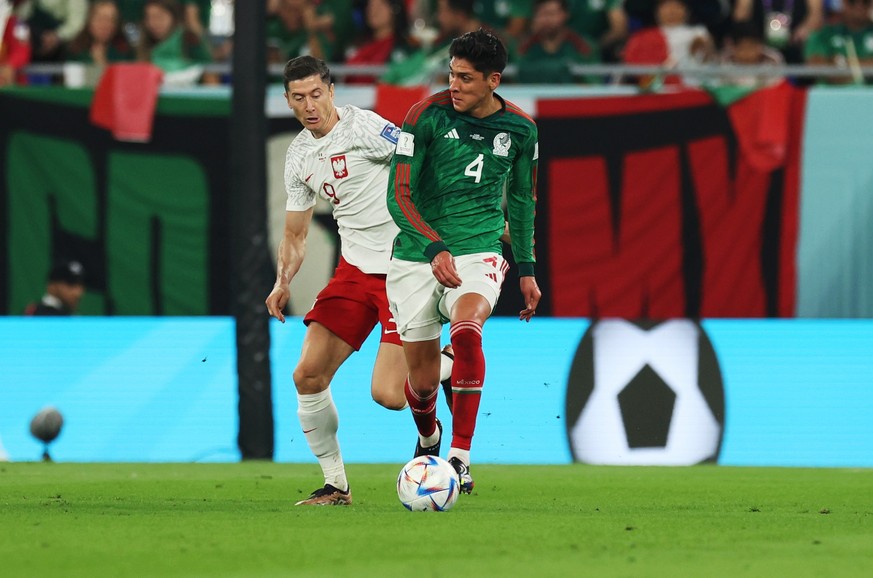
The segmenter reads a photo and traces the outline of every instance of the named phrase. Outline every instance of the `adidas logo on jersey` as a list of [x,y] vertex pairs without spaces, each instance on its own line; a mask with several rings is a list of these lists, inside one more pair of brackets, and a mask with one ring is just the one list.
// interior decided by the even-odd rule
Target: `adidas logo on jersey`
[[459,135],[456,129],[454,128],[445,134],[443,138],[450,139],[459,139]]

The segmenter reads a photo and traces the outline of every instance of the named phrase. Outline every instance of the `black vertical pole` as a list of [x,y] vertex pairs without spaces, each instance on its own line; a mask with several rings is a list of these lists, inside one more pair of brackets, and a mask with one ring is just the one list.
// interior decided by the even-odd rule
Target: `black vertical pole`
[[231,193],[230,282],[232,286],[232,310],[236,320],[237,357],[239,385],[239,423],[238,444],[243,459],[272,459],[274,450],[274,428],[271,390],[269,321],[263,301],[271,284],[263,282],[271,266],[267,244],[266,191],[266,149],[267,123],[265,115],[266,76],[265,1],[235,1],[235,24],[233,58],[233,91],[230,123]]

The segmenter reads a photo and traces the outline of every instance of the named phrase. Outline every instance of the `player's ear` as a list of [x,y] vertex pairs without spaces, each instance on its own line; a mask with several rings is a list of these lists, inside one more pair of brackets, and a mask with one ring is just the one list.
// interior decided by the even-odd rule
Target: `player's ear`
[[492,72],[488,78],[488,83],[491,90],[495,90],[499,86],[501,79],[501,73],[497,72]]

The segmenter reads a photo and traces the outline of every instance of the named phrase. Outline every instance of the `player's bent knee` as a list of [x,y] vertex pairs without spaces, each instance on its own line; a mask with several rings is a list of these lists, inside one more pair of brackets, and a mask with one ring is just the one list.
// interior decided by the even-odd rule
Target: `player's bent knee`
[[309,370],[302,366],[298,366],[293,373],[293,380],[298,393],[301,394],[311,394],[318,393],[325,390],[328,386],[329,382],[327,378],[319,373]]
[[390,410],[399,410],[404,409],[407,405],[405,397],[401,392],[391,392],[381,391],[374,388],[372,392],[372,399],[378,404]]
[[373,400],[378,404],[390,410],[399,410],[406,407],[407,403],[403,387],[403,382],[398,382],[394,380],[374,380],[371,385],[371,395]]

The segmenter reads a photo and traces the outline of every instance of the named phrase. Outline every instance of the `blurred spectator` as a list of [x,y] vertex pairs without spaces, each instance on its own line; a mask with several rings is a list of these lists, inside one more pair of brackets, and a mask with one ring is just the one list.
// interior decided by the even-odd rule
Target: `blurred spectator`
[[[592,40],[585,38],[571,30],[567,24],[569,17],[569,8],[567,0],[535,0],[530,38],[519,46],[516,62],[518,66],[517,80],[522,83],[556,84],[573,82],[574,78],[569,68],[571,64],[598,63],[600,58],[597,47]],[[597,82],[601,79],[595,78],[588,81]]]
[[488,27],[498,33],[507,45],[521,41],[528,32],[529,19],[533,11],[533,0],[477,0],[474,5],[474,11],[477,17]]
[[[208,37],[212,0],[178,0],[182,7],[183,19],[190,30],[204,38]],[[144,8],[147,0],[116,0],[121,16],[121,25],[131,45],[135,48],[138,44],[139,37]]]
[[49,273],[45,293],[39,302],[28,305],[25,311],[25,315],[38,316],[69,316],[76,312],[85,290],[83,265],[77,261],[62,261],[53,266]]
[[[818,65],[831,65],[850,69],[850,76],[825,78],[824,82],[835,84],[845,84],[850,83],[861,84],[865,81],[861,67],[873,65],[873,20],[871,20],[871,7],[873,0],[842,0],[842,8],[837,21],[813,33],[806,42],[805,53],[807,63]],[[869,84],[872,79],[866,79]]]
[[461,36],[465,33],[474,31],[482,27],[482,23],[477,16],[474,9],[475,0],[438,0],[436,16],[439,29],[439,34],[431,49],[435,50],[446,49],[446,57],[448,48],[454,38]]
[[186,27],[203,38],[208,40],[209,36],[209,26],[212,0],[182,0],[184,15],[184,22]]
[[623,6],[623,0],[571,0],[569,26],[577,33],[596,42],[603,60],[611,62],[618,60],[620,49],[627,38],[629,29],[628,18]]
[[177,0],[145,0],[141,34],[137,51],[139,60],[153,63],[164,71],[164,81],[170,84],[189,84],[197,81],[202,72],[200,65],[208,64],[212,60],[209,47],[201,37],[185,26],[181,6]]
[[789,63],[803,63],[803,45],[811,33],[823,26],[824,16],[823,0],[735,0],[732,17],[734,22],[744,22],[751,21],[763,31],[765,40],[768,45],[781,51]]
[[310,0],[275,0],[271,6],[272,12],[269,16],[267,27],[268,62],[275,64],[283,64],[292,58],[303,55],[310,55],[319,59],[325,59],[327,54],[333,47],[325,32],[318,32],[309,27],[315,21],[315,7]]
[[[405,0],[367,0],[365,6],[366,40],[357,48],[352,51],[346,63],[350,65],[375,64],[386,64],[404,60],[418,45],[410,36],[410,27],[406,10]],[[345,83],[374,83],[377,78],[370,76],[348,76]]]
[[[322,46],[324,54],[321,58],[330,62],[343,62],[345,58],[345,51],[350,41],[355,35],[355,15],[354,4],[356,0],[306,0],[305,5],[303,27],[312,34],[318,36],[318,44]],[[278,15],[281,5],[281,0],[266,0],[268,16]],[[319,57],[313,52],[309,52],[313,57]]]
[[317,33],[324,34],[328,42],[328,48],[325,55],[325,59],[331,62],[344,62],[346,55],[346,50],[355,35],[353,0],[310,0],[315,9],[311,21],[307,21],[307,28]]
[[408,85],[430,84],[437,72],[448,71],[449,47],[453,39],[462,35],[479,29],[482,25],[474,11],[474,0],[438,0],[436,17],[439,27],[439,34],[429,49],[418,50],[405,60],[392,64],[381,80],[389,84]]
[[65,45],[71,40],[83,29],[88,9],[88,0],[23,0],[15,10],[19,21],[26,22],[29,27],[33,61],[59,61],[63,56]]
[[13,4],[8,0],[0,0],[0,88],[14,83],[19,70],[30,62],[31,48],[25,33],[26,25],[19,23],[13,12]]
[[133,60],[135,56],[134,52],[122,30],[119,10],[114,0],[92,0],[85,27],[67,46],[66,59],[91,64],[105,66],[110,63]]
[[[631,35],[625,48],[624,61],[628,64],[653,65],[661,65],[667,68],[674,68],[703,63],[714,56],[715,48],[712,38],[705,26],[688,24],[689,16],[687,0],[656,0],[655,20],[657,26],[641,30]],[[645,75],[637,81],[642,89],[657,89],[661,83],[673,84],[700,85],[699,81],[692,77],[680,77],[676,75]]]
[[[729,39],[722,51],[720,60],[724,64],[743,66],[780,66],[784,64],[784,59],[780,52],[766,45],[762,33],[759,28],[750,22],[735,23],[730,30]],[[752,88],[764,86],[778,82],[783,79],[780,75],[726,75],[719,83]]]
[[[725,29],[730,20],[731,5],[738,0],[694,0],[687,3],[689,12],[689,22],[705,25],[712,35]],[[634,31],[640,28],[655,25],[655,14],[656,0],[625,0],[624,9],[628,16],[630,30]]]

